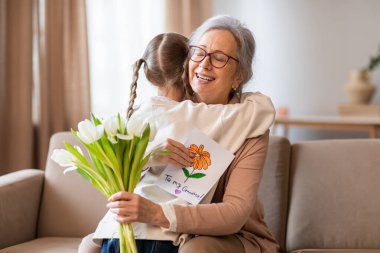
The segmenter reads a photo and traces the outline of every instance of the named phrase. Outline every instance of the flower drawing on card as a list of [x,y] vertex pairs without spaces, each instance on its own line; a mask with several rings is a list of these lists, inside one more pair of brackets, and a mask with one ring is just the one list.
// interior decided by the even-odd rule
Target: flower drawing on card
[[200,145],[199,148],[196,144],[191,144],[188,148],[189,151],[193,154],[194,154],[193,165],[193,169],[191,173],[185,168],[182,169],[184,174],[186,178],[184,182],[186,182],[189,178],[193,178],[198,179],[203,177],[207,175],[203,173],[193,173],[197,170],[207,170],[211,163],[210,153],[206,151],[202,150],[204,149],[204,145]]

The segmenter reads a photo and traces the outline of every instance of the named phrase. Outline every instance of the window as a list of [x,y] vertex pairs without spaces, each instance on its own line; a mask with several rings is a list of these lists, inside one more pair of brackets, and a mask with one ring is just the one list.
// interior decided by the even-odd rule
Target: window
[[[165,31],[165,0],[141,0],[137,1],[125,0],[114,0],[110,1],[98,0],[87,0],[87,14],[88,34],[91,90],[91,111],[100,117],[113,115],[119,112],[125,115],[128,105],[130,84],[132,80],[133,63],[142,56],[146,46],[151,39],[156,35]],[[156,94],[156,89],[150,84],[146,80],[141,68],[138,85],[136,104],[143,102],[147,97]]]

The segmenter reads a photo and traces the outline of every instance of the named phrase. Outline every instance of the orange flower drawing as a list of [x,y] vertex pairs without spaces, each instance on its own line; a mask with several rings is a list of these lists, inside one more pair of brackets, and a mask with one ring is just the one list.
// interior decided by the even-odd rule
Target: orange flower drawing
[[206,151],[203,151],[204,146],[202,145],[198,146],[192,143],[188,149],[188,150],[195,155],[194,160],[193,168],[196,169],[200,170],[202,169],[206,170],[209,168],[207,167],[211,165],[210,153]]
[[203,150],[205,146],[201,145],[200,145],[198,149],[198,146],[192,143],[188,149],[190,152],[194,154],[193,163],[193,169],[191,173],[185,168],[182,169],[186,178],[185,183],[189,178],[193,178],[198,179],[203,177],[207,175],[206,174],[200,173],[194,173],[195,170],[203,170],[201,169],[207,170],[211,163],[210,153],[206,151]]

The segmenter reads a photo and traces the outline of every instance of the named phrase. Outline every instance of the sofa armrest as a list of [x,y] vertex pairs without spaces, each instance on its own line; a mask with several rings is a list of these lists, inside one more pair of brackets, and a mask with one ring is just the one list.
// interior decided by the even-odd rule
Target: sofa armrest
[[44,172],[36,169],[25,169],[0,176],[0,249],[13,245],[31,240],[36,238],[37,228],[37,223],[44,176]]

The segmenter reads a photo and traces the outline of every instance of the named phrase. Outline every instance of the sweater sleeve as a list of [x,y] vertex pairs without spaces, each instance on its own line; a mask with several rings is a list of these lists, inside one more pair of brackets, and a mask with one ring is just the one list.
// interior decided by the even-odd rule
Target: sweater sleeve
[[262,170],[265,160],[270,132],[266,132],[265,134],[256,138],[248,139],[237,152],[235,158],[226,173],[226,183],[218,182],[225,188],[217,189],[216,195],[222,195],[221,202],[208,204],[201,204],[194,206],[174,205],[177,225],[176,232],[203,235],[223,235],[232,234],[238,232],[247,221],[252,211],[256,198],[260,180],[262,175]]

